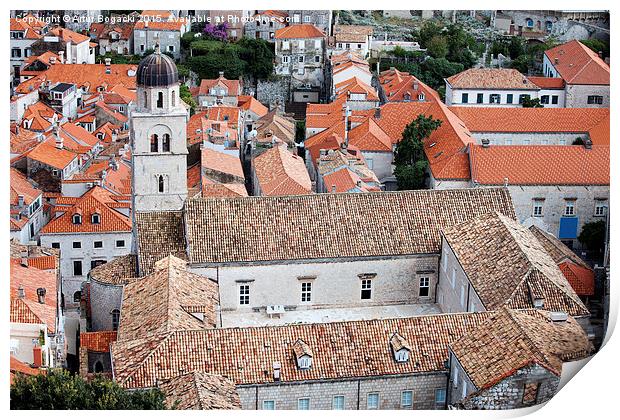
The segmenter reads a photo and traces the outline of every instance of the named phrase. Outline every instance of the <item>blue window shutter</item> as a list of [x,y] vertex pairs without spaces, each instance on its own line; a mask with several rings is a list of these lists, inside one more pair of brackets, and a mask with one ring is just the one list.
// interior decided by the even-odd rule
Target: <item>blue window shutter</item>
[[560,225],[558,239],[576,239],[577,235],[578,221],[579,221],[578,217],[561,217],[560,220]]

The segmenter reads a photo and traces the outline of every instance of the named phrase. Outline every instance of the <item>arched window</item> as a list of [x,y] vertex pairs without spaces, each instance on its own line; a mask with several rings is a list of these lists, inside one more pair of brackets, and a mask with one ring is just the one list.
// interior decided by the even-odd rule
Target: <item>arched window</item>
[[116,331],[118,329],[120,321],[120,311],[117,309],[115,309],[111,311],[112,321],[112,329]]
[[150,140],[150,151],[153,152],[158,152],[158,138],[157,134],[152,134]]
[[95,373],[99,373],[103,372],[103,364],[99,360],[95,362],[94,367],[94,371]]
[[165,152],[170,152],[170,136],[169,134],[165,134],[163,135],[162,144],[162,151]]
[[82,220],[81,215],[76,213],[72,217],[72,223],[76,225],[80,225],[82,222]]
[[81,298],[81,291],[76,291],[73,295],[73,301],[76,302],[80,302]]
[[163,175],[159,175],[158,180],[158,191],[161,193],[165,192],[164,191],[164,179]]
[[163,92],[158,92],[157,107],[158,108],[163,108]]
[[91,217],[91,223],[94,224],[100,224],[100,215],[97,213],[93,213]]
[[172,90],[171,95],[171,103],[173,107],[176,105],[176,101],[175,92],[176,91]]
[[534,24],[534,22],[531,18],[527,18],[526,21],[526,26],[529,28],[533,28]]

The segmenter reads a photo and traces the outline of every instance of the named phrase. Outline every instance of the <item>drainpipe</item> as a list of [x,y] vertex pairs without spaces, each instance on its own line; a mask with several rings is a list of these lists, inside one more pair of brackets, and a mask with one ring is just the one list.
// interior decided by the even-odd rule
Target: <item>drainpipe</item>
[[358,379],[357,384],[357,410],[360,410],[360,385],[361,387],[360,379]]
[[258,386],[255,386],[255,410],[257,410],[259,409],[258,404]]

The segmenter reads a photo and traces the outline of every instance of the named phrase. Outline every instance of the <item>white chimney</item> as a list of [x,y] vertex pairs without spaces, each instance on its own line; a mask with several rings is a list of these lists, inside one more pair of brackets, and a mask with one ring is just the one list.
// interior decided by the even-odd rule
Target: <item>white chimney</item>
[[64,63],[64,51],[59,51],[58,54],[60,63]]
[[273,375],[274,381],[280,381],[281,365],[279,361],[277,361],[273,363]]
[[56,57],[53,57],[53,56],[49,58],[49,62],[51,66],[52,65],[56,64]]

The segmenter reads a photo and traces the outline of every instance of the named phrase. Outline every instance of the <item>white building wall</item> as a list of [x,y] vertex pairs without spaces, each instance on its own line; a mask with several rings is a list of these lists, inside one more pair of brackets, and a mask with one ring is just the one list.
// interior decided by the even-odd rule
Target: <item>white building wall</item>
[[478,145],[482,144],[482,139],[488,139],[491,146],[514,145],[564,145],[571,146],[573,142],[579,138],[583,140],[589,139],[588,133],[558,133],[536,132],[528,132],[524,133],[520,132],[511,133],[501,132],[470,132]]
[[[519,100],[519,95],[530,95],[531,99],[539,98],[538,89],[534,90],[515,89],[511,90],[491,89],[462,89],[448,88],[449,85],[446,81],[446,104],[453,106],[486,107],[521,107]],[[490,97],[493,94],[500,94],[500,103],[490,103]],[[483,94],[483,99],[482,103],[477,103],[477,98],[478,94]],[[468,103],[463,102],[463,93],[468,94]],[[508,103],[508,97],[509,93],[513,95],[512,103]],[[448,95],[450,92],[450,99],[448,99]]]
[[[573,108],[610,108],[610,89],[609,85],[566,85],[566,107]],[[602,96],[602,104],[588,104],[588,96]]]
[[[42,348],[44,355],[43,363],[47,366],[53,366],[54,356],[50,350],[50,346],[51,340],[47,333],[47,326],[44,324],[20,323],[10,322],[10,346],[17,350],[10,353],[19,360],[25,363],[30,364],[34,362],[34,355],[33,350],[35,346],[34,341],[36,340],[38,346]],[[43,332],[43,345],[39,345],[39,339]]]
[[[433,303],[438,259],[436,255],[426,256],[388,257],[380,259],[351,260],[347,261],[340,259],[323,262],[311,261],[300,263],[289,261],[276,264],[259,264],[213,267],[192,267],[191,271],[204,276],[216,279],[219,285],[220,303],[225,324],[226,312],[251,312],[255,310],[262,310],[269,305],[284,305],[288,310],[341,307],[349,307],[417,303]],[[361,299],[361,275],[368,275],[372,285],[371,299]],[[250,304],[240,306],[239,289],[241,285],[250,285]],[[310,282],[312,286],[311,302],[301,302],[301,282]],[[430,289],[428,297],[419,297],[419,280],[422,276],[429,277]]]

